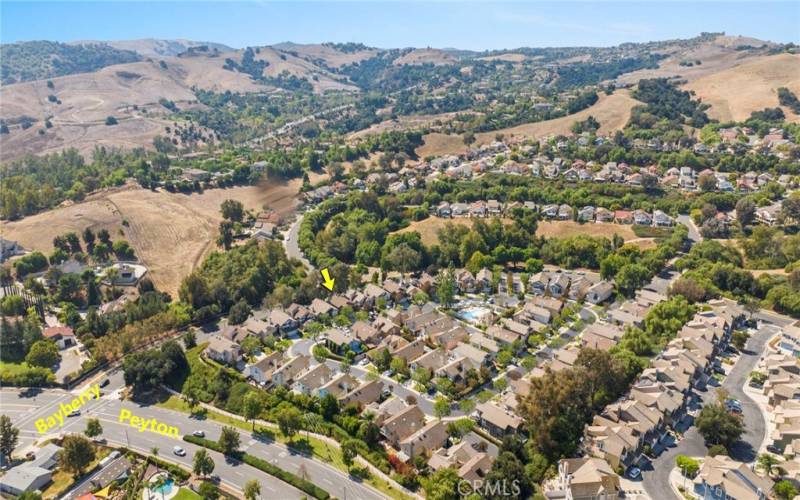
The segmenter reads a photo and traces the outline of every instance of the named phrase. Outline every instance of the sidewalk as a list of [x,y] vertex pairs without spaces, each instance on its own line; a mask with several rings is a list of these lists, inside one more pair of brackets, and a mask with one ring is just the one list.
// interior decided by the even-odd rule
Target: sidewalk
[[[395,481],[389,476],[378,469],[360,455],[356,455],[356,461],[361,465],[366,467],[374,474],[391,485],[391,486],[409,496],[418,500],[424,500],[421,496],[407,489]],[[216,407],[207,403],[199,402],[197,406],[246,423],[254,423],[263,427],[277,430],[280,427],[275,423],[259,419],[248,421],[241,416]],[[327,436],[318,434],[311,432],[304,431],[310,436],[333,446],[337,449],[340,449],[340,443],[334,439]],[[276,445],[282,446],[297,453],[305,453],[275,440]],[[181,394],[163,385],[164,390],[177,397],[184,398]],[[379,495],[383,495],[383,493],[369,485],[366,486],[376,491]],[[323,461],[315,460],[328,467],[333,467]],[[334,469],[344,474],[345,472],[338,469]]]

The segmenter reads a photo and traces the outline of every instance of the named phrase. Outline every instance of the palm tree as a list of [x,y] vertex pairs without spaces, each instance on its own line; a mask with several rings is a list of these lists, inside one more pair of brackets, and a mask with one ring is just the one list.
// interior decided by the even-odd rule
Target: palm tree
[[163,486],[168,482],[168,476],[164,475],[158,475],[157,479],[153,482],[150,483],[149,487],[151,490],[158,489],[161,495],[162,500],[164,499],[164,495]]
[[757,460],[758,466],[769,478],[777,467],[776,467],[780,462],[777,457],[769,453],[763,453],[759,455]]

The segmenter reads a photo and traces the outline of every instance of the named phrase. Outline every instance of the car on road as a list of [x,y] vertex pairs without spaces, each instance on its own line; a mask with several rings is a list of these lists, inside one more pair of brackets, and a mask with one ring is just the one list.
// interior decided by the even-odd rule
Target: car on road
[[186,451],[181,447],[179,446],[175,446],[173,449],[173,453],[178,456],[180,456],[182,457],[186,455]]
[[75,417],[80,416],[81,413],[80,410],[74,410],[68,414],[67,413],[67,417]]
[[632,479],[638,479],[641,475],[641,470],[637,467],[632,467],[628,472],[628,477]]
[[105,378],[99,385],[99,387],[103,388],[109,385],[110,384],[110,380],[107,378]]
[[205,437],[205,435],[204,431],[200,430],[196,430],[194,431],[193,431],[192,435],[196,437],[203,438]]
[[725,403],[727,410],[732,413],[741,414],[742,412],[742,408],[741,404],[738,400],[734,399],[728,399]]

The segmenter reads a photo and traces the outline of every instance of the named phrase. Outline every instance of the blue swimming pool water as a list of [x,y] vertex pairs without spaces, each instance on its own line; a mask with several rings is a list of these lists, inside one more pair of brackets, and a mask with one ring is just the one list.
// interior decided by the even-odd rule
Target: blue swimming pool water
[[164,484],[158,487],[153,487],[149,488],[155,493],[161,495],[165,495],[169,494],[172,490],[174,484],[174,480],[170,477]]
[[476,322],[480,320],[485,315],[490,312],[490,308],[479,306],[471,306],[460,310],[457,314],[456,312],[457,316],[467,321],[472,322]]

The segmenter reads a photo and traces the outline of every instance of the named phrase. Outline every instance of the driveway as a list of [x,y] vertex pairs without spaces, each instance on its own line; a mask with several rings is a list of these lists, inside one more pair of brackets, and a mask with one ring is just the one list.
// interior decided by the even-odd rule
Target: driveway
[[[732,458],[744,462],[753,462],[765,436],[766,426],[763,415],[754,401],[744,393],[743,387],[750,373],[763,353],[767,342],[778,330],[773,326],[765,325],[760,328],[749,340],[739,359],[724,381],[722,385],[732,396],[741,401],[743,408],[743,415],[746,431],[741,440],[730,449]],[[651,467],[646,467],[643,471],[643,484],[645,489],[652,498],[677,498],[669,483],[670,472],[674,466],[677,455],[698,456],[706,456],[707,450],[703,438],[693,425],[684,435],[682,440],[674,447],[668,449],[652,462]],[[702,405],[712,402],[716,399],[717,388],[711,387],[704,391],[694,390]]]
[[704,240],[690,216],[686,215],[679,215],[676,219],[677,221],[687,227],[688,231],[688,238],[695,243]]

